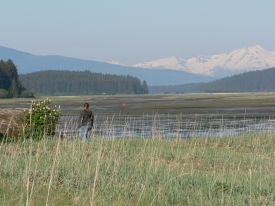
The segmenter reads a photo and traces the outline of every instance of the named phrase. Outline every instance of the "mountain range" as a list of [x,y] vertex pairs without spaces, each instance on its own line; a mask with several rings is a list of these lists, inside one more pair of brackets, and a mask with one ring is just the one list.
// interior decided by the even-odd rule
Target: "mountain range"
[[117,65],[109,63],[88,60],[84,60],[75,58],[60,56],[57,55],[41,56],[36,55],[1,46],[0,47],[0,59],[6,60],[11,59],[17,67],[19,74],[23,74],[28,73],[45,70],[59,70],[82,71],[89,70],[89,71],[98,73],[107,74],[123,75],[126,76],[128,75],[139,78],[141,81],[145,80],[148,85],[166,85],[183,84],[197,82],[205,82],[210,81],[216,79],[207,75],[195,74],[189,73],[189,72],[173,70],[165,69],[160,70],[156,69],[150,69],[127,66]]
[[228,76],[246,71],[250,71],[267,69],[275,66],[275,51],[268,51],[257,44],[256,46],[239,49],[228,53],[219,54],[211,56],[200,56],[194,57],[187,59],[182,58],[178,56],[174,56],[153,61],[131,65],[134,67],[138,67],[150,69],[169,69],[174,70],[183,71],[195,74],[204,74],[215,77],[223,77]]
[[142,81],[145,80],[149,86],[158,85],[173,85],[193,83],[206,82],[211,81],[216,79],[250,71],[267,69],[275,66],[275,51],[268,51],[257,44],[256,46],[239,49],[231,52],[209,56],[198,56],[187,59],[182,58],[178,56],[174,56],[153,61],[127,66],[114,61],[110,62],[101,62],[54,55],[40,56],[0,46],[0,59],[6,60],[11,58],[17,67],[19,73],[21,74],[44,70],[59,70],[82,71],[88,70],[94,72],[106,74],[127,75],[133,76],[138,78]]

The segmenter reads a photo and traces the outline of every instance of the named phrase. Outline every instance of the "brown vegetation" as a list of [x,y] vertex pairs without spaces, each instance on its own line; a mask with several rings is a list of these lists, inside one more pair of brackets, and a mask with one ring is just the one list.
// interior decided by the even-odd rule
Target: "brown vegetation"
[[15,108],[13,109],[0,109],[0,136],[9,136],[18,137],[21,129],[25,126],[25,121],[24,116],[23,109]]

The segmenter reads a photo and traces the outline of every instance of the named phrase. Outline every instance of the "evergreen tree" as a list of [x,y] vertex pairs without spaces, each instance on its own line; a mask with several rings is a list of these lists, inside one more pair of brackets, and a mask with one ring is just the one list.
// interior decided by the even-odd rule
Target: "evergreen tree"
[[[11,59],[10,59],[5,62],[4,60],[0,60],[0,88],[2,92],[1,93],[1,98],[7,97],[11,97],[16,98],[22,96],[24,96],[25,97],[27,92],[24,90],[26,90],[22,85],[19,79],[18,72],[16,67]],[[24,91],[23,95],[21,95],[21,91],[22,92]]]
[[12,80],[11,85],[9,90],[12,97],[17,98],[19,97],[18,88],[17,83],[15,78],[13,79]]
[[147,94],[149,92],[148,89],[147,82],[144,80],[142,83],[141,89],[142,87],[142,93]]

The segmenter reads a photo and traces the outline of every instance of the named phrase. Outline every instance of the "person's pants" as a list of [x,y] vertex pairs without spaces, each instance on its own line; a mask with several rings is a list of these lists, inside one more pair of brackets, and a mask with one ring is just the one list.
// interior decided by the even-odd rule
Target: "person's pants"
[[91,125],[87,125],[85,126],[81,126],[80,133],[81,131],[81,136],[83,141],[88,140],[90,140],[90,136],[92,128],[92,126]]

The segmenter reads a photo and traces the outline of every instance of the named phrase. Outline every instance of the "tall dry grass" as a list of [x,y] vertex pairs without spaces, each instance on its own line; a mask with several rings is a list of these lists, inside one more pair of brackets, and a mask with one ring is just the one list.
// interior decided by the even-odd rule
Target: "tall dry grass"
[[8,136],[19,137],[20,131],[20,130],[26,126],[23,110],[24,109],[18,108],[14,108],[16,109],[0,109],[0,136]]
[[39,141],[28,140],[10,143],[4,143],[0,145],[1,154],[0,159],[0,205],[7,205],[212,205],[275,205],[275,182],[274,178],[275,152],[274,146],[275,142],[275,135],[270,133],[259,133],[257,134],[246,134],[236,137],[210,138],[190,138],[186,139],[178,138],[173,139],[157,138],[153,139],[137,138],[92,138],[90,142],[84,142],[79,139],[46,138]]

